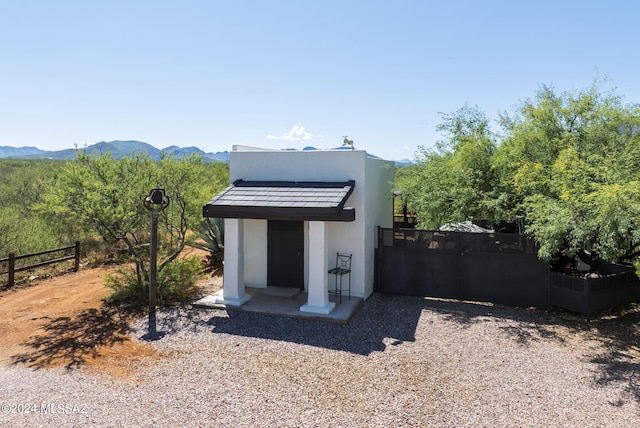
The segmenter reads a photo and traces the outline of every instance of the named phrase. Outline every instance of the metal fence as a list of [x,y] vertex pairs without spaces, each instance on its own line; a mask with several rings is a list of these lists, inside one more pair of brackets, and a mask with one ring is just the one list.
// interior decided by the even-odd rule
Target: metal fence
[[599,275],[593,277],[587,276],[583,278],[552,272],[550,278],[550,299],[552,305],[583,314],[588,317],[599,312],[613,308],[621,307],[631,302],[640,302],[640,281],[633,266],[628,266],[605,263],[598,263],[598,269]]
[[524,235],[508,233],[473,233],[379,228],[376,261],[376,291],[383,293],[493,302],[513,306],[558,307],[589,316],[601,311],[640,301],[640,281],[633,267],[600,262],[597,268],[599,274],[595,277],[577,277],[549,271],[549,265],[537,258],[538,246]]
[[386,293],[486,301],[518,306],[536,306],[545,307],[549,305],[548,277],[549,271],[547,264],[537,259],[537,247],[525,235],[492,233],[472,233],[379,228],[377,291]]

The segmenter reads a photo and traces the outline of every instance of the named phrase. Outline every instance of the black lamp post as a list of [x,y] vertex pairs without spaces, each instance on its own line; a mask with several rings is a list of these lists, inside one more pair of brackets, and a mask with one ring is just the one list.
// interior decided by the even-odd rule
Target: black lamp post
[[166,195],[164,189],[160,188],[153,188],[144,201],[144,207],[151,212],[151,228],[150,251],[149,288],[149,315],[148,338],[152,340],[157,338],[156,319],[157,284],[156,280],[157,274],[157,240],[158,220],[159,212],[165,209],[169,203],[169,199]]

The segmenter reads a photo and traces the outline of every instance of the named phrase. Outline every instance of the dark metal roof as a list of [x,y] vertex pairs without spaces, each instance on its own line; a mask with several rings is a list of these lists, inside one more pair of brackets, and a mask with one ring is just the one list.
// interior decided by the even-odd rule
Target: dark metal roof
[[202,207],[204,217],[294,220],[343,221],[353,221],[355,217],[355,209],[344,206],[355,186],[355,181],[339,182],[304,182],[282,181],[249,181],[237,180]]

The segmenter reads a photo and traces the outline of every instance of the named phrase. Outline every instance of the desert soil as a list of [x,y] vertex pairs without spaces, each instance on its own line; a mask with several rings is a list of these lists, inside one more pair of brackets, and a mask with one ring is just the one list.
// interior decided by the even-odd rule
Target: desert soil
[[146,358],[158,358],[158,354],[149,343],[133,338],[129,335],[128,316],[106,306],[102,299],[111,291],[102,284],[104,276],[115,271],[115,266],[82,270],[0,293],[0,365],[20,365],[32,368],[75,367],[85,366],[120,376],[127,376],[131,361]]

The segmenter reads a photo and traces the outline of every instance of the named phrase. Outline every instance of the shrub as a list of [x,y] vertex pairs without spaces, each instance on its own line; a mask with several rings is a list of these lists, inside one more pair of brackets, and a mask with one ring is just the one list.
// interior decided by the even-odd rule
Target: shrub
[[189,243],[190,246],[209,252],[206,258],[205,267],[205,271],[210,271],[217,272],[223,268],[224,252],[224,219],[218,218],[204,218],[193,231],[200,241],[193,242]]
[[123,306],[131,310],[142,311],[148,304],[148,277],[146,282],[141,283],[138,279],[135,269],[129,268],[119,268],[115,274],[106,275],[104,279],[104,284],[109,288],[113,290],[109,297],[104,300],[111,305]]
[[[200,257],[195,255],[190,257],[175,260],[158,273],[157,280],[157,302],[159,306],[176,303],[184,300],[194,294],[197,290],[197,281],[202,275]],[[121,306],[132,311],[138,312],[142,311],[148,307],[149,287],[149,280],[148,275],[144,275],[144,281],[140,282],[135,268],[120,268],[115,275],[106,275],[105,280],[105,285],[113,290],[110,296],[105,300],[110,304]]]
[[200,278],[202,274],[200,257],[196,255],[190,257],[176,260],[172,263],[167,265],[158,275],[158,305],[164,305],[182,301],[194,294],[197,290],[196,282]]

